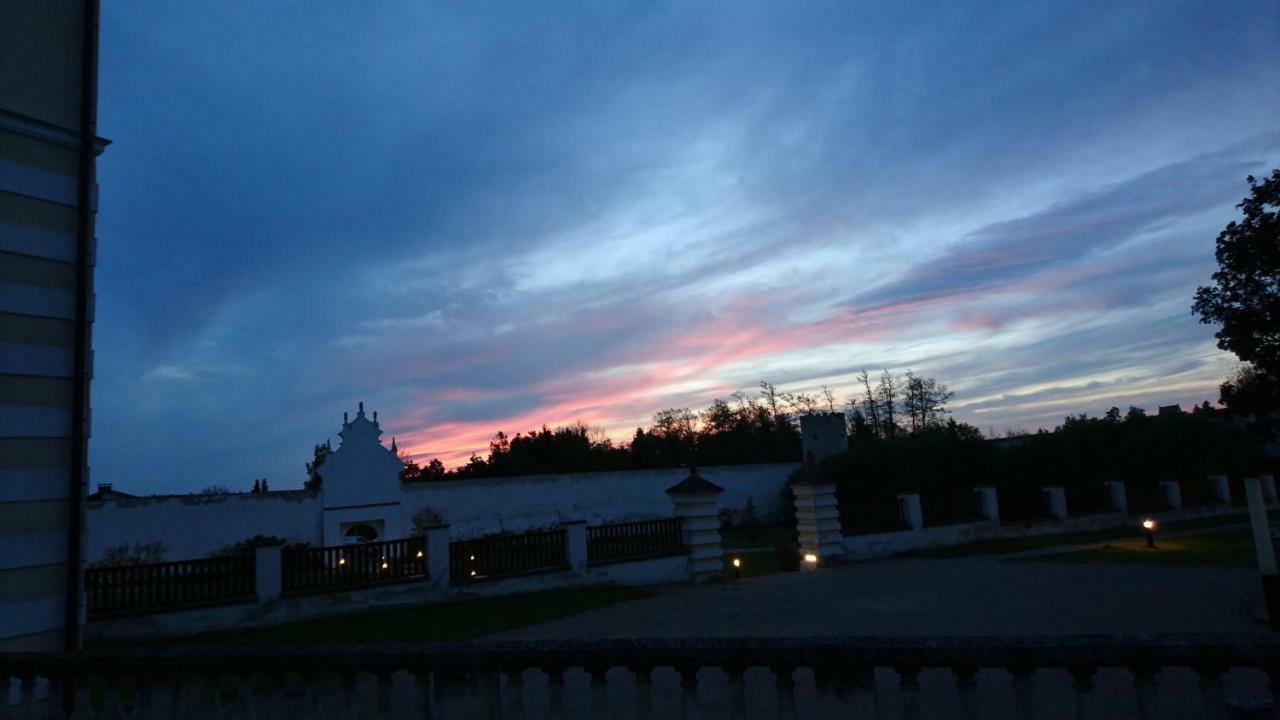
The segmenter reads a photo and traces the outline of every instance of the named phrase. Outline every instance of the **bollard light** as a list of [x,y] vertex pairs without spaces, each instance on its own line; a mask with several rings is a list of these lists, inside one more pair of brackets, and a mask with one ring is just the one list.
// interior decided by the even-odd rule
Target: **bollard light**
[[737,557],[734,557],[731,563],[734,569],[735,579],[741,579],[741,559]]
[[1156,546],[1154,538],[1154,535],[1157,525],[1156,521],[1151,518],[1143,519],[1142,526],[1146,536],[1146,544],[1148,548],[1155,548]]

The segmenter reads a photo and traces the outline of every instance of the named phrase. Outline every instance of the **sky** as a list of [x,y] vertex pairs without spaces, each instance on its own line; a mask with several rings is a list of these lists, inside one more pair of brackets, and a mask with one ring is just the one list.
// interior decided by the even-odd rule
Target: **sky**
[[1066,414],[1217,399],[1217,385],[1236,365],[1190,312],[1193,291],[1214,271],[1213,241],[1247,191],[1246,177],[1280,165],[1279,5],[1271,1],[935,4],[822,2],[378,3],[179,3],[114,0],[102,15],[99,133],[114,142],[101,158],[91,478],[136,493],[189,492],[216,484],[243,490],[264,476],[275,490],[301,486],[313,444],[337,437],[342,415],[363,401],[403,450],[455,466],[494,435],[583,420],[623,440],[662,407],[701,407],[767,380],[788,391],[853,393],[856,372],[912,369],[950,385],[954,417],[993,433],[1055,426]]

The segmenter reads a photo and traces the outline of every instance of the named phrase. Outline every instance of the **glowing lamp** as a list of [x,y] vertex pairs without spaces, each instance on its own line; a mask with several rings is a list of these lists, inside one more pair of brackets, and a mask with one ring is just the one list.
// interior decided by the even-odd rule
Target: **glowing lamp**
[[1155,520],[1151,518],[1147,518],[1142,521],[1142,526],[1144,530],[1146,538],[1146,546],[1149,548],[1155,548],[1156,546],[1154,538],[1154,535],[1157,524]]
[[803,560],[807,563],[816,565],[818,561],[818,556],[813,553],[807,553],[803,555]]
[[385,570],[386,569],[388,568],[388,564],[387,562],[383,562],[381,565],[381,568]]
[[731,563],[734,569],[735,579],[741,579],[741,559],[737,557],[734,557]]
[[423,550],[422,552],[421,550],[417,552],[417,557],[421,558],[422,557],[424,556]]
[[341,565],[345,564],[345,558],[339,558],[338,560],[338,564]]

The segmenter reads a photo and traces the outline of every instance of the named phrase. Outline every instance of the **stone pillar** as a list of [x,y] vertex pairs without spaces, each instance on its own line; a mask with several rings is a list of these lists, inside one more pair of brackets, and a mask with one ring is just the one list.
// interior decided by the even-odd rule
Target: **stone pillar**
[[[840,524],[835,483],[814,473],[805,473],[805,475],[790,485],[796,507],[797,530],[803,569],[813,569],[843,554],[843,536]],[[818,562],[809,562],[802,560],[809,555],[816,556]]]
[[1160,487],[1164,490],[1167,504],[1171,510],[1178,510],[1182,508],[1182,501],[1179,482],[1172,480],[1164,480],[1159,482]]
[[1068,512],[1064,488],[1060,486],[1048,486],[1041,489],[1046,494],[1050,513],[1054,518],[1064,520],[1068,518]]
[[1123,514],[1127,515],[1127,495],[1125,489],[1125,483],[1122,481],[1107,481],[1103,484],[1108,490],[1113,508]]
[[820,462],[829,457],[845,452],[848,448],[847,423],[843,412],[807,414],[800,417],[800,422],[802,445],[802,457],[807,461]]
[[981,512],[987,519],[999,526],[1000,520],[997,489],[993,486],[978,486],[973,489],[978,497],[978,501]]
[[904,519],[906,523],[911,530],[920,531],[924,530],[922,511],[920,497],[918,493],[901,493],[897,496],[902,507]]
[[283,583],[282,570],[282,545],[270,545],[255,547],[255,578],[257,601],[262,602],[274,601],[281,597]]
[[426,552],[426,573],[429,584],[432,588],[447,588],[450,580],[450,525],[442,525],[427,528],[425,536]]
[[1232,500],[1230,486],[1227,475],[1217,474],[1219,475],[1210,475],[1208,479],[1214,491],[1214,495],[1217,500],[1224,505],[1231,505]]
[[683,539],[689,557],[691,580],[696,583],[720,580],[723,567],[719,519],[717,515],[718,498],[724,489],[702,478],[693,467],[688,477],[666,490],[674,505],[674,516],[681,518]]
[[1264,500],[1269,503],[1277,501],[1277,491],[1274,476],[1269,474],[1264,474],[1259,477]]
[[[588,566],[587,534],[586,530],[587,524],[585,520],[577,520],[573,521],[562,521],[561,525],[565,532],[565,556],[567,565],[571,573],[578,575],[585,574]],[[717,530],[717,546],[719,539]]]

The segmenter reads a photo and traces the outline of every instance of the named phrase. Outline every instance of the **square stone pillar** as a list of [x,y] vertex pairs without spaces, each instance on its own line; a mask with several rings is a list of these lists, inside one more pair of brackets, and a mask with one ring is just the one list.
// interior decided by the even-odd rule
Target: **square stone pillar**
[[561,525],[565,532],[565,556],[568,569],[574,574],[580,575],[586,573],[588,565],[587,533],[586,532],[587,524],[585,520],[577,520],[573,521],[562,521]]
[[[843,554],[843,536],[840,524],[835,483],[818,476],[808,475],[790,484],[790,488],[794,497],[802,569],[813,569]],[[804,559],[811,555],[816,556],[816,562],[809,562]]]
[[978,497],[978,501],[980,510],[985,517],[999,526],[1000,520],[997,489],[993,486],[978,486],[973,489]]
[[1113,508],[1124,515],[1128,515],[1126,487],[1124,481],[1107,481],[1103,483],[1108,490]]
[[903,512],[903,516],[906,523],[911,530],[920,531],[924,530],[921,502],[920,497],[918,493],[901,493],[897,496]]
[[1050,513],[1054,518],[1065,520],[1068,516],[1068,511],[1064,488],[1060,486],[1048,486],[1041,488],[1047,497]]
[[447,588],[450,580],[450,527],[446,524],[427,528],[425,537],[426,575],[431,588]]
[[1213,489],[1215,498],[1221,503],[1230,506],[1232,501],[1230,486],[1227,475],[1219,474],[1217,475],[1210,475],[1208,479]]
[[702,478],[693,466],[688,477],[665,490],[674,504],[674,515],[681,519],[683,541],[688,553],[691,579],[695,583],[721,580],[723,565],[718,507],[718,499],[724,489]]
[[1171,480],[1164,480],[1159,482],[1160,486],[1164,491],[1168,508],[1174,510],[1178,510],[1182,508],[1182,500],[1181,496],[1180,485],[1177,481]]
[[255,555],[255,578],[257,602],[269,602],[279,599],[282,593],[283,581],[282,553],[283,545],[257,546],[254,551]]

